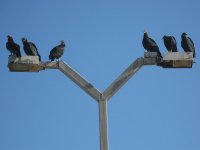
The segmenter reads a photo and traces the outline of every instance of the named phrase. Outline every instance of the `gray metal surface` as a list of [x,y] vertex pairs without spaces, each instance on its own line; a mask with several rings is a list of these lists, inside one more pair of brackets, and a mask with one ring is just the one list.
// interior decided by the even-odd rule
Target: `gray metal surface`
[[148,65],[146,66],[151,65],[157,65],[159,61],[160,62],[162,60],[157,60],[157,58],[143,58],[143,65]]
[[158,56],[158,53],[156,52],[144,52],[144,58],[154,58]]
[[159,65],[162,66],[164,68],[192,68],[193,62],[193,53],[191,52],[169,52],[163,55],[163,59],[162,64]]
[[108,146],[109,148],[108,143],[108,120],[107,116],[108,118],[107,111],[107,100],[105,99],[101,99],[99,102],[99,120],[100,136],[100,150],[108,150]]
[[40,66],[44,67],[46,69],[58,69],[59,65],[58,66],[58,62],[54,62],[49,61],[45,62],[40,62]]
[[61,62],[60,60],[58,69],[71,79],[73,81],[81,88],[97,101],[101,100],[100,99],[101,94],[92,84],[87,81],[74,70],[68,65],[62,61]]
[[169,52],[163,55],[163,59],[164,61],[167,60],[193,60],[193,53],[191,52]]
[[21,59],[12,57],[9,58],[8,66],[10,71],[27,72],[33,72],[40,71],[46,69],[58,69],[68,77],[87,93],[98,102],[99,106],[99,117],[100,139],[100,150],[108,150],[108,128],[107,103],[110,98],[144,65],[155,65],[168,68],[186,67],[192,67],[193,61],[192,53],[168,53],[163,56],[163,59],[157,57],[157,53],[151,52],[145,52],[144,58],[139,58],[134,61],[122,74],[109,85],[103,93],[99,92],[93,85],[86,80],[74,70],[67,64],[63,61],[55,62],[40,62],[37,56],[30,57],[28,56],[22,57]]
[[38,56],[24,56],[20,58],[15,57],[17,56],[11,55],[10,55],[8,59],[8,66],[10,71],[13,72],[40,72],[38,71],[43,70],[43,68],[40,64]]
[[12,63],[25,64],[35,64],[39,65],[39,57],[37,56],[24,56],[20,58],[17,57],[13,55],[10,55],[8,59],[8,63]]
[[114,81],[103,93],[103,97],[108,100],[124,85],[143,65],[143,58],[139,58],[135,60],[121,75],[115,80]]

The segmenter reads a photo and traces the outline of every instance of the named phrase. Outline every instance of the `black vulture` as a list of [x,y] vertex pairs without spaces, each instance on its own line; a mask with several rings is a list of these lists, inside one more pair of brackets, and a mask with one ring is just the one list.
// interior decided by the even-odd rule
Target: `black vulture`
[[54,61],[54,59],[58,59],[62,56],[64,52],[65,44],[63,40],[61,40],[60,43],[61,44],[56,46],[50,51],[49,58],[51,61]]
[[38,56],[40,61],[41,61],[41,57],[38,52],[37,48],[35,44],[31,42],[27,42],[29,41],[25,38],[22,38],[22,42],[24,46],[23,48],[24,48],[25,53],[29,56]]
[[164,44],[168,51],[171,52],[177,52],[177,44],[176,40],[174,36],[168,36],[164,35],[162,39],[164,40]]
[[12,36],[9,35],[7,36],[8,40],[6,44],[6,48],[11,52],[9,53],[16,55],[16,57],[21,57],[20,46],[16,43],[14,41],[12,37]]
[[195,57],[195,55],[196,57],[194,44],[191,38],[186,36],[187,35],[184,31],[181,36],[182,39],[181,44],[181,45],[185,52],[193,52],[193,57]]
[[158,56],[162,58],[162,56],[159,50],[159,48],[154,40],[149,37],[148,36],[147,32],[144,32],[143,39],[142,43],[144,48],[149,52],[157,52]]

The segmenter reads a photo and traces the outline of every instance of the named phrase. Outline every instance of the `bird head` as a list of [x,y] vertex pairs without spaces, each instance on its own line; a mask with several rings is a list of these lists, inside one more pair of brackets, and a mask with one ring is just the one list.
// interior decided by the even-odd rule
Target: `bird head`
[[144,36],[147,37],[148,35],[148,34],[145,30],[144,32]]
[[27,40],[25,37],[24,37],[21,39],[23,43],[28,41]]
[[187,35],[184,31],[181,36],[183,37]]
[[13,41],[13,39],[11,35],[7,35],[8,41],[11,41],[9,42]]
[[166,39],[167,37],[165,34],[162,38],[162,40]]
[[61,45],[65,46],[65,44],[63,40],[60,41]]
[[7,35],[7,38],[12,38],[12,36],[11,35]]

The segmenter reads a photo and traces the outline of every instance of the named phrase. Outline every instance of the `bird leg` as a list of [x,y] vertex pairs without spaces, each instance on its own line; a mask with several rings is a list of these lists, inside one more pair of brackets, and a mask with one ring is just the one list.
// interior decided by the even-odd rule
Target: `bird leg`
[[60,59],[59,57],[58,60],[58,64],[59,66]]
[[57,58],[56,61],[58,65],[59,68],[59,58]]

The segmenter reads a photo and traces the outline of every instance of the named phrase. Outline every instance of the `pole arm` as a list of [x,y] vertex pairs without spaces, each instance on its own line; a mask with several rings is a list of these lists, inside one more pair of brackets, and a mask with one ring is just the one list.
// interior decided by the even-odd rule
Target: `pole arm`
[[68,77],[81,88],[93,98],[98,102],[100,100],[101,94],[93,85],[86,80],[80,75],[79,74],[79,73],[72,69],[69,65],[62,61],[59,61],[58,63],[57,61],[58,69]]
[[45,69],[57,69],[61,71],[63,73],[68,77],[81,88],[93,98],[98,102],[99,101],[101,97],[101,93],[90,83],[80,75],[79,74],[78,72],[72,69],[69,65],[62,61],[58,61],[60,62],[44,62],[40,63],[40,67],[41,66]]
[[144,65],[157,65],[157,61],[156,58],[146,58],[140,57],[142,58],[137,58],[119,77],[115,80],[114,81],[102,94],[90,83],[86,80],[74,70],[67,64],[66,63],[62,61],[56,62],[47,62],[40,64],[43,68],[48,69],[58,69],[62,72],[74,82],[87,93],[98,102],[103,98],[104,99],[108,100],[125,84],[140,68]]
[[138,58],[126,69],[125,70],[115,81],[114,79],[113,83],[103,92],[103,96],[105,100],[106,99],[109,100],[124,84],[140,69],[144,64],[144,58]]
[[56,62],[50,61],[46,61],[48,62],[40,62],[40,64],[39,64],[41,68],[41,70],[46,69],[58,69],[58,63]]
[[87,93],[98,102],[99,102],[102,98],[108,100],[125,84],[140,68],[144,65],[156,65],[157,63],[157,62],[156,58],[146,58],[140,57],[142,58],[137,58],[116,80],[111,84],[110,85],[102,94],[90,83],[83,78],[78,72],[72,69],[69,65],[62,61],[56,62],[44,62],[39,65],[45,69],[58,69],[62,72],[74,82]]

